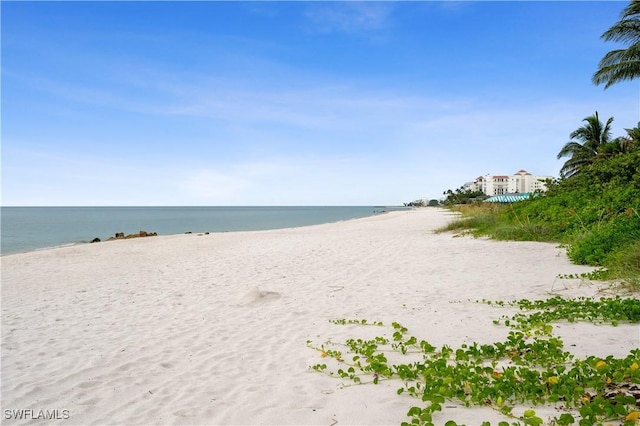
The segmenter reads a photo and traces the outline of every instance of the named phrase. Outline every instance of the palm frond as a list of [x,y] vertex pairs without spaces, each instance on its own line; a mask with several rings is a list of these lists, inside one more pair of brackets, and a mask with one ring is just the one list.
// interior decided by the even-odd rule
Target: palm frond
[[621,49],[612,51],[606,54],[600,62],[598,71],[593,75],[592,80],[596,86],[606,82],[605,89],[616,83],[634,79],[640,77],[640,44],[636,44],[626,49]]
[[573,156],[583,151],[588,150],[583,145],[575,141],[571,141],[566,144],[563,147],[560,151],[557,156],[558,159],[569,156]]
[[640,60],[640,44],[636,44],[624,49],[619,49],[608,52],[599,62],[599,67],[604,67],[621,63],[632,62]]
[[640,42],[640,18],[631,20],[621,21],[609,28],[601,37],[604,41],[622,42],[626,42],[633,44]]
[[605,82],[605,89],[609,88],[611,85],[625,81],[630,81],[640,76],[640,61],[636,61],[634,62],[630,62],[612,65],[599,69],[592,78],[592,80],[597,86]]
[[640,0],[632,0],[628,6],[624,9],[620,20],[606,31],[600,37],[606,41],[622,42],[629,45],[626,49],[620,49],[611,51],[604,56],[599,63],[598,69],[592,77],[592,82],[597,85],[605,83],[605,89],[616,83],[634,79],[640,77]]
[[606,146],[611,143],[611,125],[614,117],[610,117],[603,125],[599,118],[597,110],[594,114],[583,119],[584,124],[570,134],[571,140],[564,145],[558,154],[556,158],[570,157],[562,166],[560,173],[563,178],[568,178],[577,174],[586,166],[594,162],[598,155],[601,148]]
[[621,17],[621,19],[625,19],[632,16],[636,15],[640,15],[640,1],[638,0],[631,0],[630,4],[623,10]]

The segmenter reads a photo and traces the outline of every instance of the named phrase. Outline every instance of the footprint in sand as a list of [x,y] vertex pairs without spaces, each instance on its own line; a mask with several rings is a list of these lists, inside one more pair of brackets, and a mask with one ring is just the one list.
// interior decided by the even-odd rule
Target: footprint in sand
[[280,293],[276,292],[268,291],[261,291],[258,287],[254,287],[240,299],[238,305],[241,306],[247,306],[256,305],[268,302],[277,299],[281,297]]

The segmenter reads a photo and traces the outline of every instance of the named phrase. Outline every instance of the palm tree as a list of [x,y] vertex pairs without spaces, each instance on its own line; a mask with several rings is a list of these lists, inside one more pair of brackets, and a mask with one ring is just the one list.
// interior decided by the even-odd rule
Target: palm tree
[[625,129],[628,135],[617,137],[607,144],[601,145],[598,154],[601,157],[608,157],[616,155],[632,153],[633,152],[640,149],[640,128],[636,127],[631,129]]
[[621,153],[629,153],[640,149],[640,127],[634,127],[636,128],[626,129],[627,135],[616,138],[620,145],[620,149]]
[[600,147],[610,142],[611,138],[611,132],[610,128],[613,121],[613,117],[609,118],[604,126],[599,119],[597,110],[594,115],[584,118],[583,121],[587,123],[570,134],[571,141],[567,142],[559,152],[556,158],[570,157],[564,164],[560,171],[561,177],[568,178],[577,174],[584,167],[592,163],[596,159]]
[[613,50],[605,55],[600,62],[598,71],[593,75],[592,80],[594,84],[599,85],[605,82],[605,89],[616,83],[627,80],[631,80],[640,77],[640,0],[632,0],[628,6],[623,10],[621,19],[602,35],[601,38],[606,41],[610,41],[627,43],[630,45],[625,49]]

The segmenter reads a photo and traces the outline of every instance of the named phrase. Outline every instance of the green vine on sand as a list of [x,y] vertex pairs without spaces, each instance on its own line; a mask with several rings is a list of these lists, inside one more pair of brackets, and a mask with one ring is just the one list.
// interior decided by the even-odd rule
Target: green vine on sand
[[[553,425],[601,425],[605,422],[618,422],[625,426],[637,425],[640,417],[640,349],[634,349],[624,358],[589,356],[580,360],[565,350],[561,339],[553,335],[551,322],[566,321],[587,321],[615,326],[621,323],[636,323],[640,321],[640,301],[636,299],[606,298],[595,300],[585,298],[567,299],[556,297],[549,300],[505,302],[481,301],[494,306],[519,307],[522,311],[511,317],[504,316],[493,322],[511,328],[505,341],[488,344],[464,344],[457,348],[446,345],[439,348],[408,334],[408,329],[398,323],[391,323],[392,338],[376,337],[372,339],[348,339],[342,345],[343,351],[328,349],[329,343],[316,347],[308,340],[307,345],[335,363],[331,368],[325,363],[313,365],[312,370],[358,384],[367,383],[377,384],[382,380],[397,380],[400,384],[397,394],[407,394],[422,401],[424,405],[411,407],[407,413],[410,420],[402,425],[433,425],[433,413],[441,412],[446,401],[457,401],[465,406],[484,406],[493,408],[506,417],[498,426],[521,425],[541,425],[545,421],[530,407],[543,404],[553,406],[561,413],[548,422]],[[387,359],[390,352],[397,356],[409,356],[412,360],[405,363],[392,363]],[[339,320],[332,323],[344,325],[371,325],[367,320]],[[451,419],[445,426],[456,426]]]
[[[617,296],[612,298],[602,298],[596,301],[590,298],[582,297],[574,299],[567,299],[557,296],[549,299],[532,301],[525,299],[514,302],[492,302],[484,299],[480,302],[495,306],[507,306],[516,307],[530,313],[519,313],[510,318],[515,324],[511,325],[506,315],[501,318],[507,326],[512,326],[522,329],[531,329],[563,320],[570,322],[584,321],[598,324],[607,323],[616,326],[619,322],[640,323],[640,302],[636,299]],[[493,322],[499,324],[500,319]]]
[[604,281],[610,280],[614,278],[609,270],[601,267],[589,272],[585,272],[577,274],[559,274],[557,277],[560,279],[579,279],[583,280]]

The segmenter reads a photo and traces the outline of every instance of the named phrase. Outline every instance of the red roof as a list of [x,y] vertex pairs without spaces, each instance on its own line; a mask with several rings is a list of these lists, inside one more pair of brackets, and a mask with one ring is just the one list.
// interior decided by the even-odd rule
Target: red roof
[[531,175],[530,173],[525,170],[521,169],[521,170],[514,174],[518,175],[516,174],[527,175]]

